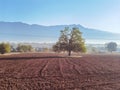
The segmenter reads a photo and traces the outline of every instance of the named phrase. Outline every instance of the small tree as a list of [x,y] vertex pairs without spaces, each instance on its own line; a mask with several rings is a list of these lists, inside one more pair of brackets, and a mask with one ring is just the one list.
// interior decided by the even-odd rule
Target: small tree
[[112,52],[117,50],[117,44],[115,42],[111,42],[107,44],[106,43],[106,48],[109,52],[113,53]]
[[81,35],[82,34],[79,29],[75,27],[71,29],[73,30],[70,30],[67,26],[65,29],[61,31],[61,34],[57,43],[53,46],[53,50],[56,51],[60,52],[61,51],[68,51],[68,55],[70,56],[72,51],[75,52],[86,52],[85,43],[84,45],[84,40]]
[[0,52],[1,54],[8,53],[11,51],[11,47],[9,43],[0,43]]

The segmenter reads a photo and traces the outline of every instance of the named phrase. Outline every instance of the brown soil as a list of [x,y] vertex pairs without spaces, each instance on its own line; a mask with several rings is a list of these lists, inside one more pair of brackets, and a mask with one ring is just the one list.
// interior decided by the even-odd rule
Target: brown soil
[[0,90],[120,90],[120,56],[118,55],[82,55],[82,57],[67,57],[60,55],[54,54],[33,53],[29,54],[20,54],[0,56]]

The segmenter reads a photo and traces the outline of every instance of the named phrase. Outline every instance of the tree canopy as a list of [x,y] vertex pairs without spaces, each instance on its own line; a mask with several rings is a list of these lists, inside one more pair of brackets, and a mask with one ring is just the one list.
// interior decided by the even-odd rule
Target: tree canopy
[[0,43],[0,52],[1,54],[8,53],[11,51],[11,47],[9,43]]
[[106,49],[110,52],[116,51],[117,49],[117,44],[114,42],[108,42],[110,43],[106,44]]
[[68,51],[68,55],[70,56],[72,51],[75,52],[86,52],[85,44],[84,43],[84,39],[82,38],[82,34],[79,29],[80,28],[75,27],[71,29],[68,28],[70,27],[65,27],[64,30],[61,30],[61,34],[59,38],[58,42],[55,42],[57,43],[53,46],[53,50],[59,52],[64,51]]

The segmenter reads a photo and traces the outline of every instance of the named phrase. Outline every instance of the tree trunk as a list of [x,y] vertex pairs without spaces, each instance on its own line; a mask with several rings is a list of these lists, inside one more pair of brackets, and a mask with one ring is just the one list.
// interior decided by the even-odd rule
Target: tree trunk
[[71,39],[69,39],[68,48],[68,56],[71,56]]
[[68,56],[71,56],[71,50],[68,51]]

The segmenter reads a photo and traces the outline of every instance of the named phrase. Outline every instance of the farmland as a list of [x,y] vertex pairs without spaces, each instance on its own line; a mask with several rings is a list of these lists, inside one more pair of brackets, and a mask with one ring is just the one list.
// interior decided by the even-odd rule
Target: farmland
[[34,53],[29,54],[1,55],[0,58],[0,90],[119,90],[120,88],[120,56],[118,55],[82,55],[82,57],[67,57],[60,55],[54,54]]

